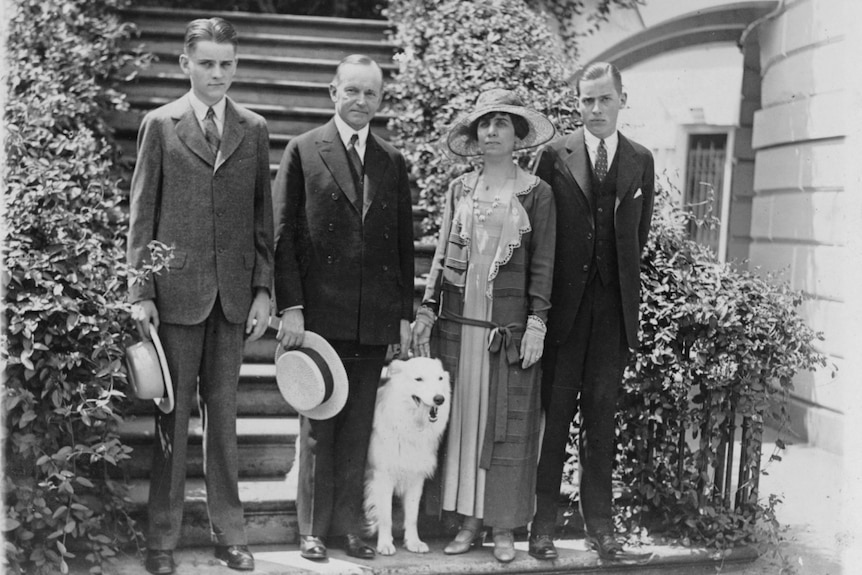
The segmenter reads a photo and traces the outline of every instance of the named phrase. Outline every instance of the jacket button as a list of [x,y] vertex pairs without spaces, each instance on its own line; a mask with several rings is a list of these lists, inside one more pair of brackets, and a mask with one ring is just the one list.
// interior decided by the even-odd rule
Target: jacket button
[[387,272],[389,268],[388,265],[383,265],[382,268],[383,272]]
[[334,258],[332,255],[328,255],[326,259],[326,260],[328,264],[332,264],[334,262]]
[[386,231],[383,235],[383,238],[387,240],[390,238],[390,234],[387,232]]
[[599,207],[597,211],[600,213],[603,213],[603,208]]
[[382,202],[381,205],[381,209],[387,209],[388,205],[388,203],[386,202]]
[[587,234],[587,239],[590,240],[593,238],[593,235],[590,233]]
[[333,223],[329,223],[328,226],[328,230],[331,232],[335,230],[335,224]]
[[332,200],[337,200],[338,198],[338,194],[334,192],[330,196]]
[[588,272],[589,270],[589,265],[584,265],[582,268],[582,269],[584,272]]

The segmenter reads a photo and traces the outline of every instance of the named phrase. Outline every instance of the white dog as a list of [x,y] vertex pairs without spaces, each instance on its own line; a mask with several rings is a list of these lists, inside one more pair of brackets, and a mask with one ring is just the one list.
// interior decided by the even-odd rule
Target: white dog
[[449,418],[451,395],[449,376],[438,359],[416,357],[406,361],[393,360],[389,367],[388,380],[378,389],[373,427],[368,453],[365,482],[365,512],[372,529],[377,528],[377,552],[382,555],[392,555],[396,552],[392,534],[392,495],[400,496],[404,510],[404,545],[410,552],[427,554],[429,547],[418,537],[417,524],[420,501],[425,480],[433,475],[437,466],[438,448]]

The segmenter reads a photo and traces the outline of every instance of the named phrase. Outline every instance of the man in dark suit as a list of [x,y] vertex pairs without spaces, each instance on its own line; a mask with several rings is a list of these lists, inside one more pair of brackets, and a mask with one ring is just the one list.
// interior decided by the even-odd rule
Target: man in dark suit
[[187,27],[180,67],[190,77],[191,91],[184,96],[146,115],[139,131],[137,161],[131,184],[130,226],[127,253],[130,266],[140,269],[150,261],[149,242],[156,240],[175,248],[167,271],[145,282],[130,284],[130,296],[139,330],[146,339],[150,322],[157,328],[175,389],[175,410],[168,415],[156,410],[156,438],[149,493],[146,569],[152,573],[173,573],[174,567],[172,552],[179,540],[185,492],[187,438],[191,407],[198,392],[204,429],[205,470],[209,513],[217,557],[233,569],[252,570],[255,562],[247,547],[242,505],[239,498],[236,423],[236,395],[245,336],[254,341],[264,333],[269,315],[273,262],[273,237],[267,128],[263,119],[225,97],[236,70],[236,32],[225,19],[195,19]]
[[400,344],[403,354],[409,348],[414,276],[411,200],[405,161],[399,152],[369,131],[369,124],[382,100],[383,76],[380,67],[368,57],[353,54],[340,63],[329,89],[336,113],[331,121],[292,140],[285,150],[274,185],[274,199],[279,208],[275,260],[276,308],[282,312],[281,343],[288,349],[301,345],[305,328],[325,337],[339,353],[349,376],[349,392],[345,408],[332,419],[318,420],[301,417],[301,427],[297,505],[301,555],[319,561],[328,556],[324,537],[337,537],[350,556],[368,559],[375,557],[374,549],[361,540],[364,469],[378,385],[388,344]]
[[617,132],[617,117],[626,100],[619,71],[612,64],[596,63],[584,70],[577,82],[579,111],[585,126],[548,144],[537,159],[536,174],[552,186],[557,206],[557,240],[555,270],[543,368],[542,391],[546,422],[538,469],[537,502],[528,553],[540,559],[557,558],[553,538],[570,424],[580,408],[579,450],[581,511],[585,521],[588,543],[606,560],[626,557],[614,534],[612,515],[612,473],[614,458],[615,406],[630,348],[637,348],[641,254],[647,240],[654,203],[654,164],[651,152]]

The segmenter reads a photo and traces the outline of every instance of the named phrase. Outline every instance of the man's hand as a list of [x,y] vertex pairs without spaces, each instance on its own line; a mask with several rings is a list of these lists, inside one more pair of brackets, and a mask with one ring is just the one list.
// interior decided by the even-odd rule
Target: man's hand
[[270,298],[268,292],[264,289],[258,288],[248,314],[246,324],[245,333],[249,336],[247,341],[255,341],[261,337],[265,332],[267,328],[270,311]]
[[544,339],[528,330],[525,333],[520,346],[520,357],[522,360],[522,368],[527,369],[538,361],[542,357],[544,344]]
[[416,321],[413,323],[412,334],[413,355],[421,357],[430,357],[430,341],[432,329],[432,325],[420,321]]
[[404,360],[408,359],[408,351],[410,347],[412,339],[411,326],[409,320],[401,319],[400,322],[400,347],[398,355],[398,359]]
[[291,309],[284,312],[281,318],[281,327],[277,336],[285,350],[293,349],[302,346],[304,339],[304,317],[302,309]]
[[157,330],[160,324],[159,315],[154,300],[150,299],[146,299],[135,303],[132,307],[131,315],[136,324],[140,337],[144,340],[151,340],[150,334],[149,324],[152,324]]

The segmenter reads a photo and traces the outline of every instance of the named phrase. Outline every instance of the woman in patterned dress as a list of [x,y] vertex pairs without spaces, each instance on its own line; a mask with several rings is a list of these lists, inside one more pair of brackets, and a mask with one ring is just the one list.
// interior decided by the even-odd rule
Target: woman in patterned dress
[[556,218],[552,193],[548,184],[521,169],[513,160],[514,151],[539,145],[551,139],[555,130],[546,117],[523,106],[514,92],[494,88],[480,94],[474,110],[457,121],[446,139],[450,151],[461,156],[481,156],[482,168],[457,178],[449,186],[442,226],[423,301],[414,323],[414,354],[440,356],[453,381],[453,403],[441,474],[441,508],[463,517],[460,531],[444,550],[448,554],[463,553],[484,536],[484,528],[492,527],[495,557],[502,563],[515,559],[513,529],[527,524],[533,516],[535,479],[540,433],[540,365],[552,283]]

